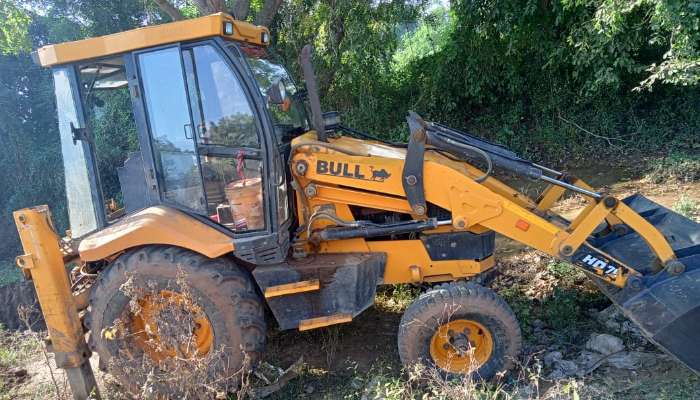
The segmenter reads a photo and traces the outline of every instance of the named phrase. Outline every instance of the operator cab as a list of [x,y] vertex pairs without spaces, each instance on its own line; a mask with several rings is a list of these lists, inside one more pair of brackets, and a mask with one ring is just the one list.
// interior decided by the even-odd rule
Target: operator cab
[[[285,165],[292,138],[307,131],[309,126],[302,98],[287,70],[269,54],[266,48],[269,37],[268,29],[233,20],[226,14],[215,15],[42,48],[36,57],[39,63],[53,69],[67,189],[69,216],[73,237],[80,237],[103,228],[124,216],[153,205],[166,205],[185,212],[233,236],[241,249],[256,247],[258,243],[276,243],[278,249],[268,261],[282,259],[288,245],[291,222]],[[167,38],[160,43],[152,43],[154,38]],[[90,47],[85,41],[98,41]]]

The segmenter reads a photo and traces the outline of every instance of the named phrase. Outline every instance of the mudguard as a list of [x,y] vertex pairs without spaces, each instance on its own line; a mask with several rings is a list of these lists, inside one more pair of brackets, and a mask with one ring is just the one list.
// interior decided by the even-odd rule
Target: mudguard
[[139,246],[161,244],[182,247],[204,255],[210,258],[215,258],[234,251],[233,237],[205,224],[193,217],[183,212],[167,206],[153,206],[124,218],[104,229],[88,235],[81,240],[78,248],[81,259],[88,262],[100,260],[128,249]]

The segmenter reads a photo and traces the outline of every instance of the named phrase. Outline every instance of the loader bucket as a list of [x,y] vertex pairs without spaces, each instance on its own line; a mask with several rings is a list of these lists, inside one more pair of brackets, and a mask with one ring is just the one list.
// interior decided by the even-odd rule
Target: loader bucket
[[623,311],[626,316],[639,326],[646,337],[700,375],[700,346],[697,341],[700,336],[700,225],[637,194],[622,201],[653,225],[664,235],[676,254],[677,259],[685,266],[685,270],[675,275],[666,270],[657,271],[655,256],[640,235],[633,231],[607,235],[589,242],[595,247],[609,254],[643,274],[640,281],[630,282],[622,289],[607,284],[601,281],[596,282],[603,292]]

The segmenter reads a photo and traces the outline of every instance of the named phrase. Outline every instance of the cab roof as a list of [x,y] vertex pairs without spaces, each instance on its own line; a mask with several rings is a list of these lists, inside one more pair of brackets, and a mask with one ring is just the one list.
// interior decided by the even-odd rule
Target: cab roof
[[262,46],[268,45],[270,36],[268,28],[236,20],[228,14],[222,13],[216,13],[204,17],[145,27],[108,35],[69,42],[44,46],[38,49],[33,55],[36,62],[40,65],[46,67],[103,57],[166,44],[215,36],[220,36],[224,38]]

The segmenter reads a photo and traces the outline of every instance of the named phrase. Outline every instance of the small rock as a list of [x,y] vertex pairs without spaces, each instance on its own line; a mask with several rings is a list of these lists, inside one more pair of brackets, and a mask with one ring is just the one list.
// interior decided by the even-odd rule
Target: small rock
[[22,378],[26,376],[27,376],[28,373],[26,369],[17,367],[17,368],[12,369],[10,372],[14,377],[18,378]]
[[612,355],[606,360],[607,364],[615,368],[621,369],[634,370],[644,367],[652,366],[657,363],[657,355],[652,353],[631,351]]
[[304,387],[304,392],[307,394],[312,394],[315,390],[314,386],[309,384]]
[[579,355],[576,360],[577,363],[581,365],[586,369],[590,368],[603,357],[599,354],[583,350]]
[[548,367],[552,367],[554,364],[556,362],[563,359],[563,354],[559,351],[553,351],[544,355],[543,360],[545,366]]
[[609,319],[611,320],[606,320],[603,324],[606,328],[612,331],[617,332],[621,332],[621,324],[613,319]]
[[578,375],[579,371],[579,367],[575,362],[568,360],[559,360],[555,362],[555,367],[550,375],[550,379],[560,379],[574,376]]
[[587,349],[599,353],[603,355],[607,355],[622,351],[625,347],[621,339],[615,336],[607,334],[592,334],[588,341],[586,342],[585,347]]
[[624,319],[624,317],[617,307],[614,305],[612,305],[597,313],[596,318],[601,324],[605,324],[607,321],[611,320],[615,321],[619,319]]

